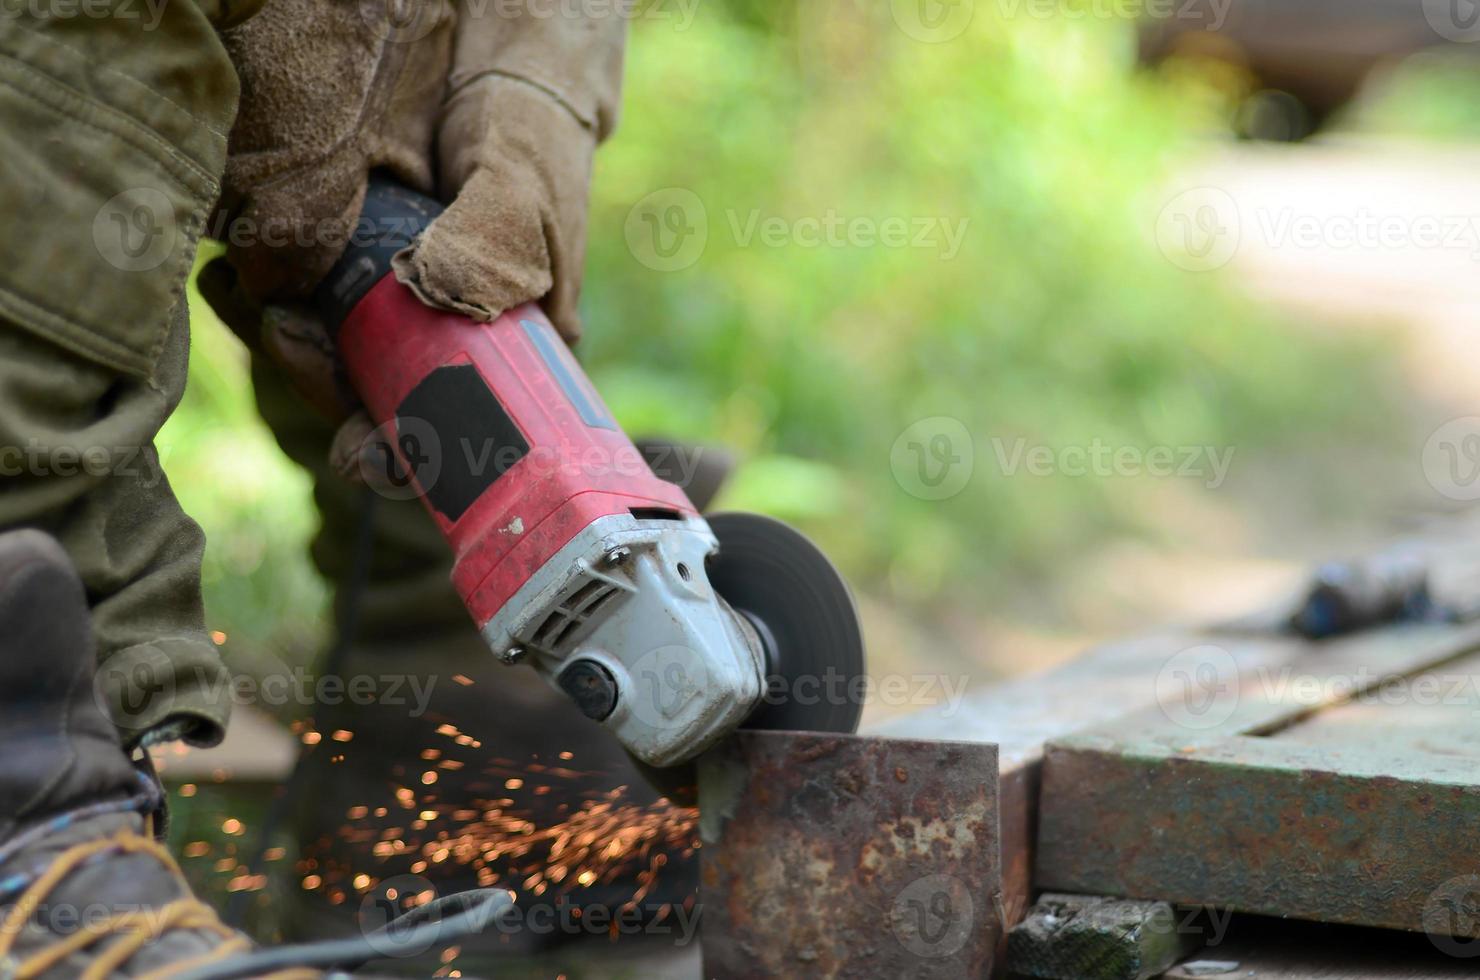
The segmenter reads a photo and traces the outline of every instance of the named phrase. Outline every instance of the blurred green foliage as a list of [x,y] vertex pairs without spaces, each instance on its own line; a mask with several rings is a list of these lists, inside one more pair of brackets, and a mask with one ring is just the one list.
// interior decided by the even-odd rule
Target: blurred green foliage
[[[1137,480],[1003,478],[992,439],[1064,445],[1207,445],[1288,452],[1334,427],[1383,429],[1374,351],[1285,324],[1228,291],[1216,276],[1187,275],[1164,258],[1150,233],[1166,178],[1215,116],[1206,92],[1135,71],[1132,25],[1095,18],[1006,17],[1013,5],[977,3],[965,33],[938,44],[916,39],[896,16],[908,3],[821,0],[789,5],[733,1],[695,4],[688,24],[668,2],[634,24],[622,126],[597,159],[580,354],[627,429],[730,445],[746,460],[724,503],[790,517],[815,533],[863,588],[909,609],[948,603],[978,613],[993,583],[1038,575],[1116,529],[1155,527],[1155,504]],[[313,519],[304,479],[281,460],[252,416],[240,354],[201,317],[188,402],[164,437],[182,497],[211,533],[209,600],[213,620],[253,638],[311,637],[324,600],[302,557]],[[914,420],[940,415],[960,419],[972,436],[976,473],[963,493],[940,503],[914,498],[896,481],[890,463],[893,442]],[[934,226],[924,245],[813,244],[801,218]],[[660,272],[648,221],[661,233],[700,227],[708,237],[686,267]],[[786,241],[768,245],[758,228],[781,217]],[[954,255],[943,241],[945,223],[965,231]]]
[[1459,139],[1471,140],[1480,135],[1480,62],[1462,46],[1418,53],[1382,72],[1341,121],[1347,127],[1415,137],[1446,140]]
[[[627,108],[618,137],[598,156],[584,354],[601,389],[630,426],[723,441],[752,461],[727,503],[771,510],[816,530],[850,571],[908,601],[979,595],[992,578],[1035,572],[1074,555],[1111,529],[1156,521],[1135,481],[1003,479],[992,439],[1051,445],[1216,445],[1251,454],[1274,444],[1297,445],[1332,425],[1363,426],[1381,410],[1366,397],[1369,353],[1297,330],[1224,291],[1216,277],[1188,275],[1165,260],[1151,234],[1164,179],[1216,115],[1204,91],[1133,71],[1133,26],[1103,19],[1003,17],[1007,4],[977,4],[966,32],[944,43],[922,43],[892,18],[910,5],[829,0],[792,6],[765,20],[718,16],[710,5],[686,32],[657,22],[641,25],[630,55]],[[965,221],[967,232],[957,255],[938,248],[765,246],[740,234],[753,214],[795,219],[828,215]],[[943,503],[913,498],[895,481],[889,460],[894,439],[913,421],[936,415],[961,419],[973,437],[977,471],[965,492]],[[703,203],[709,235],[701,258],[680,271],[654,272],[633,255],[632,206],[664,187],[688,189]]]
[[[235,336],[216,319],[192,283],[188,293],[192,317],[192,347],[188,388],[180,409],[169,419],[157,440],[169,479],[186,510],[206,529],[208,540],[203,571],[209,627],[226,634],[237,669],[249,669],[253,660],[268,655],[302,663],[312,657],[328,635],[326,588],[310,564],[306,547],[318,523],[307,474],[285,458],[257,412],[251,389],[247,352]],[[196,269],[221,251],[219,246],[202,246]]]

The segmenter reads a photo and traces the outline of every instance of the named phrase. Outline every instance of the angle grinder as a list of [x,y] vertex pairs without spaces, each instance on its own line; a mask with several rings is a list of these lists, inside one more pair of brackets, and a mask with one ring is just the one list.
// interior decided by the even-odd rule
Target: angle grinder
[[855,605],[844,579],[809,539],[777,520],[752,514],[700,515],[679,487],[658,478],[611,415],[571,352],[536,305],[524,305],[485,322],[423,304],[391,271],[391,258],[414,240],[442,209],[438,203],[378,174],[372,177],[360,223],[316,297],[354,386],[390,448],[390,481],[421,499],[455,554],[453,582],[493,655],[506,664],[527,664],[609,730],[642,766],[660,770],[687,762],[738,727],[843,732],[855,731],[860,713],[865,654]]

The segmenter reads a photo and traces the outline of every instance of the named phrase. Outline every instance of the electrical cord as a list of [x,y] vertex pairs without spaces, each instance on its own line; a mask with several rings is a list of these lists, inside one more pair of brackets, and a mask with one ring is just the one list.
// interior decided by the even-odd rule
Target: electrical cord
[[484,888],[455,893],[412,910],[375,931],[356,937],[268,948],[238,955],[227,961],[208,964],[173,975],[171,980],[238,980],[292,967],[313,967],[352,970],[372,960],[414,955],[482,931],[498,920],[510,916],[515,907],[511,894],[503,889]]

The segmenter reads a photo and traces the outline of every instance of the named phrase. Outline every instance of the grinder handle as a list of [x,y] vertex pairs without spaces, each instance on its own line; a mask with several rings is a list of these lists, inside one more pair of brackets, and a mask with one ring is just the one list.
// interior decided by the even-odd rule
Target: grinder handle
[[370,175],[360,216],[350,234],[346,248],[314,293],[314,303],[333,337],[350,312],[374,285],[390,272],[394,255],[411,245],[445,208],[434,198],[410,189],[382,170]]

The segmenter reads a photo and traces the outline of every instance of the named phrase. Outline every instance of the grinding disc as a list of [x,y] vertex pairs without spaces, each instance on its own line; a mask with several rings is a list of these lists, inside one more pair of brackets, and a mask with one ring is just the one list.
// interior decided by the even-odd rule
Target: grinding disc
[[[753,625],[765,648],[767,689],[762,701],[741,727],[754,729],[849,733],[856,731],[864,697],[865,660],[861,629],[852,595],[840,573],[810,540],[784,523],[768,517],[744,513],[724,513],[706,517],[719,542],[719,552],[707,562],[707,575],[714,590]],[[697,804],[696,769],[693,761],[660,770],[631,758],[652,786],[680,806]]]
[[707,567],[708,579],[718,594],[755,626],[766,652],[768,688],[764,699],[741,727],[756,729],[848,733],[856,732],[864,697],[864,649],[857,611],[847,583],[823,553],[801,533],[776,519],[748,513],[725,513],[707,517],[720,548]]

